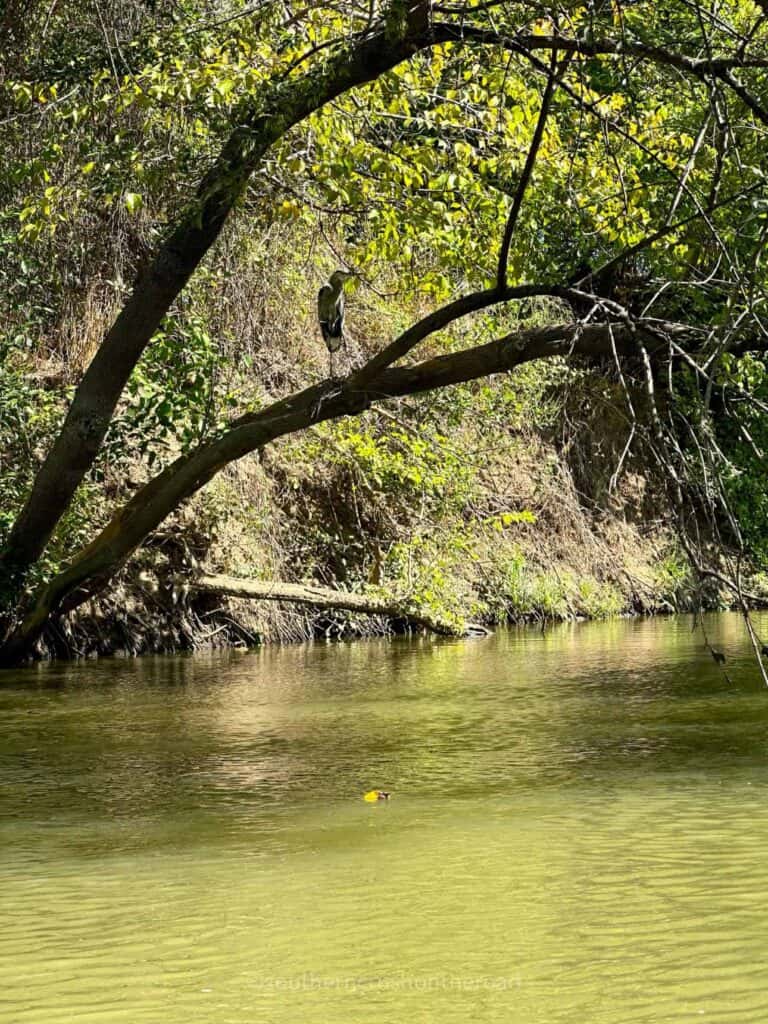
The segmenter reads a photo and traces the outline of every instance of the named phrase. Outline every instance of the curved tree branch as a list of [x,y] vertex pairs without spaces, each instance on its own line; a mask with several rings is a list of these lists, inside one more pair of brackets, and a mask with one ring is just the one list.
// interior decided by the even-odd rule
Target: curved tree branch
[[[558,298],[568,302],[597,298],[579,289],[590,276],[595,277],[611,272],[627,260],[661,240],[705,217],[705,211],[697,211],[648,234],[567,287],[556,283],[529,283],[507,287],[500,293],[496,287],[469,293],[423,317],[376,354],[361,368],[350,378],[358,388],[364,386],[379,373],[411,352],[424,340],[462,317],[505,302],[538,297]],[[721,209],[763,189],[762,183],[757,183],[723,198],[706,212]]]
[[600,356],[616,351],[637,352],[639,339],[650,352],[666,346],[670,337],[682,342],[692,334],[689,328],[679,324],[642,320],[632,324],[566,324],[517,332],[486,344],[405,367],[385,369],[361,387],[352,376],[339,384],[325,382],[311,387],[260,412],[239,418],[224,435],[178,459],[138,491],[93,541],[76,556],[71,565],[44,588],[33,608],[0,649],[0,665],[14,664],[26,656],[50,617],[66,603],[71,608],[100,591],[144,540],[181,502],[193,495],[226,465],[282,436],[291,434],[323,421],[355,415],[384,400],[428,391],[510,370],[530,360],[573,355]]
[[12,529],[0,558],[0,574],[20,583],[24,573],[38,559],[83,478],[96,457],[127,379],[169,308],[216,239],[251,175],[269,148],[292,127],[346,91],[371,81],[435,42],[428,23],[429,0],[419,0],[409,5],[406,18],[399,18],[401,4],[390,4],[378,29],[338,45],[337,51],[300,77],[273,86],[256,106],[246,100],[236,115],[236,126],[198,187],[196,194],[135,284],[131,294],[81,380],[58,437],[38,473],[31,492]]
[[470,25],[455,25],[435,23],[434,33],[440,37],[451,36],[457,42],[473,42],[485,45],[493,45],[522,54],[529,54],[536,50],[557,51],[585,56],[633,56],[661,66],[669,67],[702,81],[715,78],[726,84],[763,123],[768,125],[768,111],[734,75],[738,69],[768,69],[768,57],[753,57],[741,54],[708,58],[696,58],[664,48],[625,38],[615,40],[607,38],[597,39],[584,39],[558,35],[540,35],[524,32],[509,36],[492,30]]

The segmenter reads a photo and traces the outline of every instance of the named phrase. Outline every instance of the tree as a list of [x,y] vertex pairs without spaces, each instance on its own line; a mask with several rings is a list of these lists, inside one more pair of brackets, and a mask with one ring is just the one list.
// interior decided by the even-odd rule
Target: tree
[[[0,658],[7,665],[25,658],[50,618],[99,592],[163,518],[231,461],[321,420],[358,414],[371,404],[512,369],[523,362],[557,355],[608,361],[622,380],[636,432],[663,467],[682,533],[701,572],[718,572],[708,564],[691,517],[704,509],[719,536],[743,544],[722,478],[712,401],[742,405],[751,392],[739,368],[743,355],[765,351],[764,274],[759,260],[768,221],[762,145],[768,120],[768,38],[763,17],[749,2],[729,4],[727,14],[696,4],[541,5],[503,2],[447,4],[393,0],[380,10],[348,2],[328,9],[325,31],[305,34],[301,16],[283,16],[282,5],[266,3],[247,17],[262,17],[271,48],[242,97],[224,110],[232,129],[200,182],[140,271],[129,296],[75,391],[67,417],[10,532],[0,559],[7,627]],[[455,246],[457,214],[475,213],[482,229],[504,220],[495,267],[480,268],[481,285],[425,316],[341,382],[326,381],[245,415],[150,479],[66,568],[32,595],[24,583],[97,456],[124,387],[147,345],[246,192],[249,180],[296,128],[339,100],[316,130],[325,152],[308,191],[325,189],[328,165],[339,165],[330,185],[351,205],[374,200],[384,226],[382,252],[414,246],[431,236],[440,259],[441,229],[432,222],[437,207]],[[518,329],[489,344],[399,366],[425,339],[463,317],[540,296],[559,299],[562,321],[543,328]],[[350,113],[344,103],[370,82],[352,148],[335,129]],[[385,171],[372,179],[361,174],[358,147],[389,152]],[[478,260],[491,241],[463,225],[459,235]],[[141,88],[137,74],[112,68],[119,90]],[[436,298],[450,290],[450,279],[436,269],[430,284]],[[400,110],[386,136],[382,130],[387,101]],[[465,122],[446,122],[444,104],[455,104]],[[408,227],[387,230],[387,219],[406,213]],[[445,130],[447,144],[430,153],[437,130]],[[17,93],[41,88],[16,79]],[[55,87],[53,68],[44,69],[47,89]],[[745,601],[737,573],[734,590]]]

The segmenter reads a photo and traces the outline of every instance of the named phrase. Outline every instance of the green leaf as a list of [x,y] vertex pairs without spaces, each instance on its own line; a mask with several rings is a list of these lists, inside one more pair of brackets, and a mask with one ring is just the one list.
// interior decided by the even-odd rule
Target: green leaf
[[143,198],[141,194],[130,192],[126,192],[123,197],[125,206],[130,214],[134,214],[140,210],[143,204]]

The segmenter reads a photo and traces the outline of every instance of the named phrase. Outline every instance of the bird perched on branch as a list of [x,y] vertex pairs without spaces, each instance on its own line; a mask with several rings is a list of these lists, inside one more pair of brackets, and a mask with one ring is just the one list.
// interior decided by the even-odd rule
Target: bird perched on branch
[[324,341],[329,352],[330,376],[333,377],[333,354],[344,344],[344,310],[345,302],[343,289],[345,281],[354,275],[348,271],[336,270],[331,276],[328,282],[321,287],[318,294],[318,316]]

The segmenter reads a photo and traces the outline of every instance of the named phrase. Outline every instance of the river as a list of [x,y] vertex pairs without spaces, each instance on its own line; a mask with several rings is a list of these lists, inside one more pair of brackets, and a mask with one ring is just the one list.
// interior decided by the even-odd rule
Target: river
[[[735,615],[708,617],[708,639],[728,651],[727,679],[688,618],[626,620],[504,631],[482,641],[400,640],[37,666],[0,678],[0,1019],[9,1024],[252,1024],[405,1024],[409,1022],[515,1024],[663,1024],[688,1020],[742,1024],[768,1020],[768,700]],[[374,786],[392,791],[390,802],[367,803],[360,797]]]

